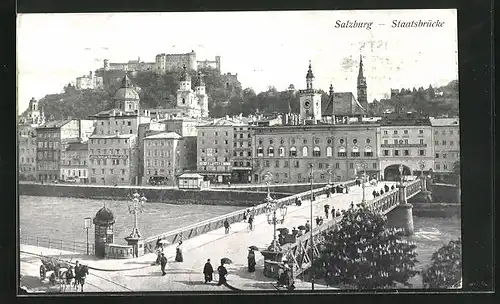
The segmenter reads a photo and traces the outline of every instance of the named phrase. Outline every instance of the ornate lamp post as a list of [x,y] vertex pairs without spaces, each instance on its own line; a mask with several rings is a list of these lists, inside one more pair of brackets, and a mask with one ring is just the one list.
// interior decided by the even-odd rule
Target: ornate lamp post
[[[269,193],[265,200],[267,203],[265,210],[268,224],[273,225],[273,240],[270,247],[271,250],[277,252],[279,245],[277,239],[276,231],[276,226],[278,223],[281,224],[283,223],[287,213],[287,209],[286,205],[282,204],[281,207],[277,202],[277,201],[270,197]],[[279,210],[279,217],[276,215]]]
[[[313,236],[313,186],[314,170],[314,166],[312,163],[309,165],[311,170],[310,177],[311,185],[310,214],[311,238],[310,237],[311,251],[311,265],[313,265],[314,259],[314,246],[313,241],[314,243]],[[313,291],[314,289],[314,275],[312,271],[311,273],[311,287]]]
[[362,179],[362,203],[364,203],[366,202],[365,195],[365,190],[366,184],[365,186],[366,180],[366,163],[362,162],[358,164],[359,168],[363,170]]
[[132,196],[132,198],[128,205],[128,207],[129,213],[134,215],[134,227],[130,235],[130,237],[135,237],[140,238],[141,236],[138,227],[138,213],[142,213],[144,208],[144,203],[148,200],[142,194],[142,196],[136,191]]
[[404,168],[402,164],[400,164],[399,168],[400,178],[400,182],[402,186],[403,183],[403,172]]
[[141,235],[138,228],[138,213],[142,213],[144,208],[144,203],[148,200],[143,195],[141,196],[136,190],[128,205],[129,213],[134,215],[134,227],[130,235],[125,238],[128,244],[133,247],[134,251],[134,256],[137,257],[144,254],[143,250],[139,251],[139,247],[142,247]]
[[421,177],[424,177],[424,175],[423,171],[425,167],[425,161],[423,160],[419,160],[418,163],[419,167],[421,170]]
[[89,255],[89,237],[88,233],[90,226],[91,228],[92,219],[90,217],[86,217],[84,220],[84,229],[86,229],[86,245],[87,251],[86,249],[87,255]]

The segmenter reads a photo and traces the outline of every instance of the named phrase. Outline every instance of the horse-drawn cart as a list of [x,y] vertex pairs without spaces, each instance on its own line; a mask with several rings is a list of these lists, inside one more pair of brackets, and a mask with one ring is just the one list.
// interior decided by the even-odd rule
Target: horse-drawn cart
[[68,269],[70,268],[70,264],[66,262],[56,259],[49,257],[42,256],[41,259],[42,264],[40,267],[40,279],[43,280],[45,279],[48,271],[53,271],[54,275],[55,273],[55,278],[58,278],[59,274],[58,270],[64,268]]

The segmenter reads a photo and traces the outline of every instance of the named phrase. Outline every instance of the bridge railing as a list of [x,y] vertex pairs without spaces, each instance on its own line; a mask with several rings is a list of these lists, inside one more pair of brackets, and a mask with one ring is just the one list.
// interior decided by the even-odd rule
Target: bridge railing
[[[342,214],[335,217],[330,220],[326,220],[322,225],[317,226],[312,231],[314,246],[311,246],[311,234],[309,233],[303,235],[296,239],[295,243],[282,245],[282,249],[287,260],[292,260],[294,263],[294,275],[296,276],[301,274],[311,266],[312,257],[319,257],[320,253],[317,245],[320,243],[323,233],[337,226],[343,218]],[[396,207],[400,202],[399,189],[396,188],[368,202],[368,207],[376,212],[386,214]],[[421,188],[421,184],[419,180],[404,183],[409,194],[414,195],[419,192]],[[313,251],[311,253],[311,247],[313,247]]]
[[406,184],[406,198],[408,199],[414,196],[422,190],[422,181],[419,179],[415,180]]
[[[63,251],[75,252],[76,253],[87,254],[87,244],[83,242],[71,241],[50,238],[48,237],[41,237],[25,235],[20,235],[19,240],[20,244],[42,247],[50,249],[55,249]],[[89,242],[89,255],[94,255],[95,249],[93,244]]]
[[[185,240],[223,227],[224,221],[227,219],[230,224],[243,221],[243,214],[248,208],[233,212],[184,227],[180,228],[158,235],[147,238],[144,241],[145,254],[154,252],[157,239],[167,240],[172,244],[177,242],[180,240]],[[294,204],[297,198],[299,198],[304,201],[309,199],[312,191],[307,191],[302,193],[297,194],[282,198],[277,200],[278,206]],[[265,213],[266,202],[251,208],[256,216]],[[312,190],[313,197],[326,194],[326,186]],[[351,187],[355,184],[355,180],[351,180],[349,181],[334,183],[334,185],[343,185]]]

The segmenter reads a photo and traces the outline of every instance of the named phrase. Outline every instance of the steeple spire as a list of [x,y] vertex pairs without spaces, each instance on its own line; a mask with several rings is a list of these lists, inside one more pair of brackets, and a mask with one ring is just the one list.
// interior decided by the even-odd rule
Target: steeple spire
[[306,77],[306,79],[310,79],[314,78],[314,76],[312,70],[311,64],[311,60],[309,60],[309,65]]
[[127,74],[126,73],[122,80],[121,84],[121,88],[127,88],[131,87],[131,83],[129,78]]
[[358,79],[365,77],[363,75],[363,63],[361,53],[360,56],[360,62],[358,75]]

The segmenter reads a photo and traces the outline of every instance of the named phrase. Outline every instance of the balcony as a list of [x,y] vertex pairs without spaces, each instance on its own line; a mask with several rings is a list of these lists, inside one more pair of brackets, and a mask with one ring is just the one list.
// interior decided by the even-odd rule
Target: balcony
[[426,148],[427,146],[427,144],[381,144],[381,148]]

